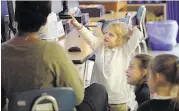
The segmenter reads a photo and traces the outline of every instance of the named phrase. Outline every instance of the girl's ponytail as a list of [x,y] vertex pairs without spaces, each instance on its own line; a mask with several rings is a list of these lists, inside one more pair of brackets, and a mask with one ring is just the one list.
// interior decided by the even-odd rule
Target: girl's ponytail
[[176,97],[174,100],[175,102],[175,106],[173,106],[179,108],[179,59],[177,59],[176,62],[176,74],[175,83],[177,87],[177,91],[178,89]]
[[177,59],[176,64],[176,76],[175,80],[177,85],[179,85],[179,59]]

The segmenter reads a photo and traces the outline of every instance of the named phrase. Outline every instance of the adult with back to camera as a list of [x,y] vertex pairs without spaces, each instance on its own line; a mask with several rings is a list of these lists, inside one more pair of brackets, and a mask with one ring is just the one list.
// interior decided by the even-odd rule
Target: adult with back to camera
[[[15,19],[18,24],[18,34],[12,39],[7,41],[1,45],[2,58],[2,73],[2,86],[1,84],[2,92],[2,98],[8,98],[14,93],[16,93],[36,89],[58,87],[71,87],[74,91],[76,95],[76,109],[79,111],[103,111],[107,110],[107,94],[105,88],[101,85],[97,84],[93,84],[84,90],[83,82],[80,78],[78,73],[72,62],[62,47],[56,42],[51,42],[39,39],[38,32],[41,26],[45,25],[47,21],[47,17],[51,11],[51,1],[16,1],[15,4],[16,8],[15,9]],[[2,108],[4,107],[5,103],[2,103]]]

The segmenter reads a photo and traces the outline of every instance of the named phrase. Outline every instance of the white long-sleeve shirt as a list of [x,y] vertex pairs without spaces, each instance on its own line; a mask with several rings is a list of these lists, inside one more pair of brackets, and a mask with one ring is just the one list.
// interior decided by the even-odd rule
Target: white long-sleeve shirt
[[105,86],[107,90],[109,98],[109,104],[118,104],[130,102],[131,96],[131,95],[135,95],[134,94],[130,87],[127,83],[127,80],[125,70],[127,69],[129,62],[131,54],[134,52],[142,37],[142,35],[140,31],[135,26],[133,33],[128,42],[121,47],[117,47],[112,49],[110,49],[104,46],[103,42],[92,34],[89,30],[84,27],[83,28],[79,30],[80,35],[91,47],[95,52],[96,57],[94,65],[93,70],[91,81],[91,85],[93,83],[97,83],[101,84]]

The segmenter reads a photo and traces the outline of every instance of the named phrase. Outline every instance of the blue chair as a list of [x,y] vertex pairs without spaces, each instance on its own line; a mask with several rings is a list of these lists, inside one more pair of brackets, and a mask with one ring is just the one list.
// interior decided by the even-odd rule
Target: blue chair
[[146,9],[144,5],[143,5],[139,7],[137,13],[137,19],[140,30],[144,33],[143,24],[144,22],[145,24],[146,11]]
[[[146,11],[146,7],[143,5],[139,7],[137,13],[137,19],[139,26],[139,28],[143,34],[143,38],[140,43],[141,43],[142,46],[143,44],[144,49],[144,53],[148,54],[146,53],[148,53],[147,48],[146,41],[145,40],[147,39],[147,35],[145,23]],[[139,53],[141,53],[141,48],[140,44],[138,45]]]
[[[58,88],[54,88],[44,89],[40,89],[29,91],[13,94],[9,99],[8,110],[11,111],[39,111],[37,110],[41,107],[39,106],[45,107],[41,105],[47,105],[51,107],[47,107],[52,109],[55,111],[71,111],[74,109],[76,102],[76,97],[74,91],[71,89],[73,88],[62,87]],[[40,109],[41,111],[45,109]],[[47,110],[46,108],[45,110]]]

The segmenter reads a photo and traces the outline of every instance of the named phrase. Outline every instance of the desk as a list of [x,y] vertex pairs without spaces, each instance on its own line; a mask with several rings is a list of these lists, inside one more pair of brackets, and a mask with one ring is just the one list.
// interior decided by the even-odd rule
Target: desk
[[[59,39],[59,42],[62,47],[64,47],[64,48],[67,52],[69,56],[75,65],[76,64],[82,64],[87,60],[93,55],[93,51],[90,47],[85,41],[80,38],[79,39],[79,35],[78,33],[74,28],[71,32],[64,36]],[[74,47],[75,46],[80,47],[82,51],[83,52],[69,52],[68,50],[70,47]]]
[[98,25],[97,22],[90,22],[89,25],[92,25],[93,26],[93,25],[97,27],[87,27],[92,31],[95,31],[95,36],[101,39],[102,39],[103,35],[102,31],[101,30],[101,25]]
[[[83,80],[85,86],[85,82],[86,72],[87,64],[86,60],[88,60],[94,53],[92,49],[90,47],[83,39],[79,38],[79,35],[77,31],[75,30],[77,29],[74,29],[66,35],[63,35],[65,36],[59,38],[59,40],[58,40],[60,45],[65,49],[68,55],[75,65],[75,66],[79,73],[80,78]],[[76,46],[81,48],[82,52],[69,52],[68,49],[74,46]]]
[[135,11],[127,12],[123,11],[125,12],[115,12],[112,14],[106,14],[101,17],[92,17],[90,18],[90,22],[98,22],[100,20],[110,20],[120,18],[125,17],[126,14],[129,13],[133,16],[132,17],[133,19],[135,15],[136,17],[137,12]]

